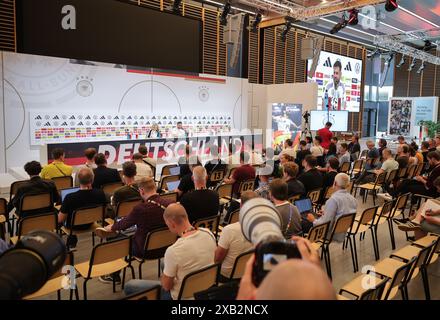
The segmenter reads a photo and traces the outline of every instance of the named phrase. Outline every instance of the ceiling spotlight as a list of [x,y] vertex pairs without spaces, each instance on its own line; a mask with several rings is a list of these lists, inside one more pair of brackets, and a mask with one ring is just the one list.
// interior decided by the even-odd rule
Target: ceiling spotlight
[[427,40],[425,40],[425,44],[423,48],[423,51],[427,52],[433,49],[437,48],[437,45],[433,44],[431,41]]
[[285,42],[286,40],[287,35],[290,30],[292,26],[291,22],[290,21],[286,21],[286,22],[283,29],[280,37],[282,42]]
[[411,72],[415,66],[416,64],[416,58],[413,58],[411,63],[408,69],[408,71],[409,71]]
[[344,18],[346,17],[342,17],[342,20],[333,27],[330,31],[331,34],[334,34],[338,32],[347,26],[348,21]]
[[367,53],[367,58],[370,59],[376,56],[380,53],[379,49],[376,48],[374,51],[371,51]]
[[417,72],[417,74],[423,73],[422,72],[425,68],[425,62],[423,61]]
[[259,11],[255,17],[255,19],[252,24],[251,27],[250,31],[254,33],[256,33],[258,31],[258,27],[262,19],[262,15]]
[[226,26],[227,24],[227,18],[231,10],[231,6],[230,2],[226,2],[223,8],[223,9],[222,13],[220,17],[220,21],[221,25]]
[[356,9],[353,9],[349,11],[349,15],[348,24],[351,25],[357,25],[359,21],[358,18],[358,12],[360,12]]
[[387,0],[385,4],[385,10],[389,12],[395,11],[398,7],[397,0]]
[[183,0],[174,0],[172,7],[172,9],[173,13],[178,14],[182,13],[181,12],[180,9],[180,5],[182,1]]
[[399,64],[396,65],[397,69],[398,68],[402,67],[405,63],[405,57],[403,54],[402,57],[399,63]]

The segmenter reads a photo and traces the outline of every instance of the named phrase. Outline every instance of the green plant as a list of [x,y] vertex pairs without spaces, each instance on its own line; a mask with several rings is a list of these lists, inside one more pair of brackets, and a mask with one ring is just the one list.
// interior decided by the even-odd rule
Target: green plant
[[421,120],[423,121],[419,121],[419,125],[422,126],[426,127],[428,131],[428,134],[429,138],[434,138],[439,131],[440,133],[440,123],[435,122],[431,121],[425,121]]

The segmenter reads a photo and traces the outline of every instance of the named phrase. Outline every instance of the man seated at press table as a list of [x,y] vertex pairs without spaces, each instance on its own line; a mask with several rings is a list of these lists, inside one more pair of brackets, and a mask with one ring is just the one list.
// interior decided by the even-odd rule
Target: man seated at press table
[[65,153],[63,149],[59,148],[55,148],[52,152],[53,162],[44,166],[41,172],[41,178],[49,180],[57,177],[72,176],[73,171],[72,167],[64,163]]
[[[21,218],[26,217],[21,212],[20,203],[23,196],[32,194],[45,193],[49,193],[52,195],[52,199],[53,203],[57,203],[59,200],[59,195],[57,191],[56,187],[53,181],[48,180],[44,180],[39,176],[42,169],[41,164],[36,161],[32,161],[25,164],[24,169],[30,178],[28,181],[20,185],[11,201],[8,203],[7,212],[11,212],[13,208],[16,208],[16,214]],[[50,207],[38,209],[26,212],[26,216],[39,214],[53,212],[55,207],[51,206]]]

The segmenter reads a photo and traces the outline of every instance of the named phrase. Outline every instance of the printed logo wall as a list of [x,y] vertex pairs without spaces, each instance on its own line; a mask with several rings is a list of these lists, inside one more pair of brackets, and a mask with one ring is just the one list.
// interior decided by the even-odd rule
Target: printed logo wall
[[[323,104],[324,94],[327,89],[329,97],[329,105],[331,110],[345,110],[353,112],[359,112],[361,99],[362,77],[362,60],[360,60],[331,53],[325,51],[321,51],[318,65],[314,77],[307,80],[318,83],[318,95],[317,110],[323,110]],[[312,60],[308,60],[308,71],[310,71]],[[341,70],[337,67],[339,63],[341,64]],[[340,78],[340,83],[336,84]],[[334,76],[337,78],[335,83]],[[336,68],[337,72],[333,72]]]
[[137,69],[121,65],[3,52],[5,98],[5,120],[7,167],[21,166],[27,161],[40,159],[40,145],[50,143],[60,143],[77,141],[118,140],[130,133],[132,138],[143,138],[153,122],[160,123],[161,132],[166,135],[175,122],[182,121],[185,128],[193,135],[227,132],[232,129],[241,129],[247,126],[248,82],[244,79],[193,74],[179,74],[147,69]]

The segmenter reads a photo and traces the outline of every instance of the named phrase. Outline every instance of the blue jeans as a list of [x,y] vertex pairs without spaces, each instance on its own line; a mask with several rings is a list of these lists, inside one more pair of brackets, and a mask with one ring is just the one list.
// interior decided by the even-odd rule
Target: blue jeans
[[[134,279],[132,280],[131,280],[125,284],[124,292],[127,296],[128,295],[134,294],[143,291],[148,290],[156,286],[161,284],[160,281],[156,280],[148,280]],[[165,291],[162,287],[161,289],[161,293],[160,298],[162,300],[173,300],[169,291]]]

